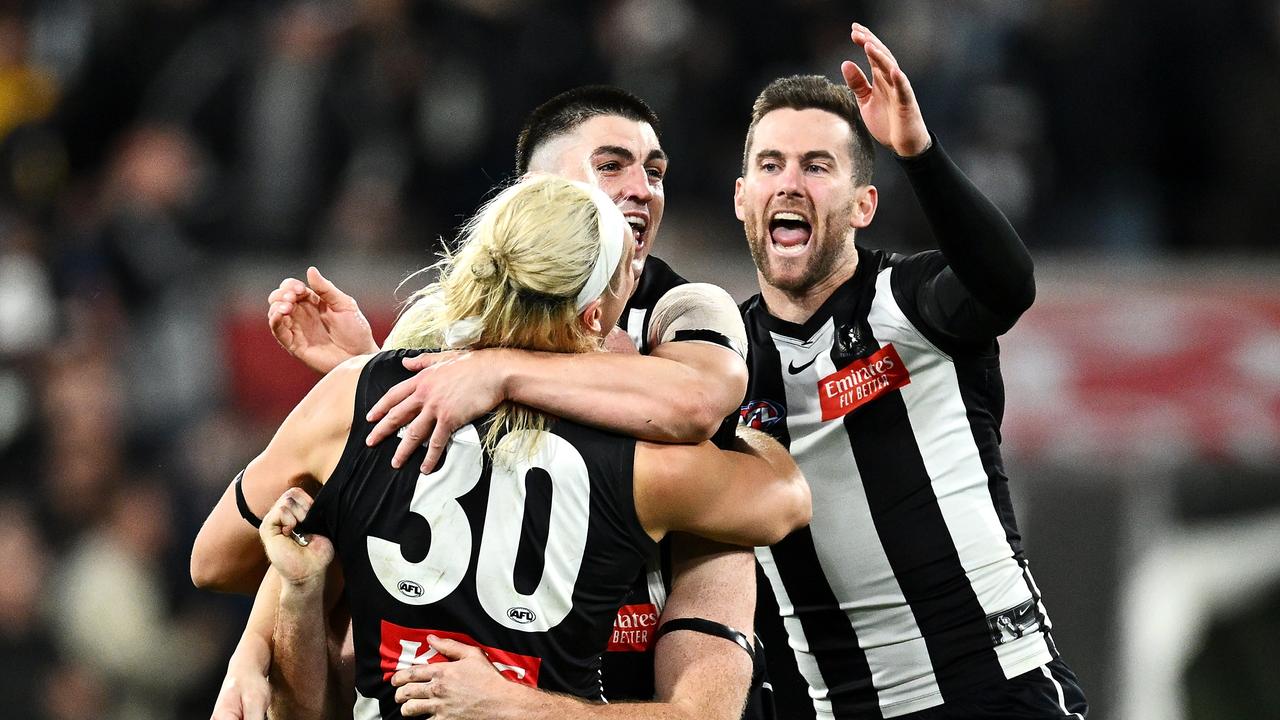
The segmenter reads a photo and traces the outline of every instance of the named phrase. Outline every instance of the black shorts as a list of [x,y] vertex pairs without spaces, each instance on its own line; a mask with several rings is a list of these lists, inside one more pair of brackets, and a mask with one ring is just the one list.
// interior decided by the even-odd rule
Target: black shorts
[[902,716],[898,720],[1084,720],[1087,714],[1087,702],[1075,675],[1061,659],[1055,659],[1045,665],[999,684],[976,690],[973,694],[952,700],[943,705]]

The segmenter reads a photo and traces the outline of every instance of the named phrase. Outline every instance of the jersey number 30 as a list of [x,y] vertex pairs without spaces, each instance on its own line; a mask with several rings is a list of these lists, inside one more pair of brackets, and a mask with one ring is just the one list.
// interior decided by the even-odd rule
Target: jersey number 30
[[[567,440],[544,431],[520,431],[507,434],[498,445],[498,452],[520,448],[528,433],[537,433],[535,454],[524,454],[512,465],[493,466],[476,573],[476,591],[481,606],[494,621],[514,631],[543,632],[561,623],[572,608],[572,593],[581,566],[587,538],[590,491],[588,471],[581,455]],[[483,452],[474,425],[457,431],[442,468],[418,477],[409,510],[429,522],[432,542],[425,558],[418,562],[405,561],[400,544],[371,536],[366,541],[373,572],[387,592],[404,604],[419,605],[434,603],[450,595],[464,579],[470,562],[473,539],[468,520],[457,499],[471,491],[482,477]],[[524,518],[524,477],[531,468],[543,468],[552,480],[552,502],[543,573],[536,590],[527,595],[516,590],[514,572]]]

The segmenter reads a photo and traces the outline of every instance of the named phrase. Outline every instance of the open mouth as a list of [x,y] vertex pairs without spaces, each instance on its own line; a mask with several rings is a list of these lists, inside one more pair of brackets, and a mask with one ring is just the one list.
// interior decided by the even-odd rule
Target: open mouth
[[773,214],[769,223],[769,232],[774,250],[783,255],[792,255],[804,252],[812,236],[812,226],[801,214],[790,211],[778,211]]
[[626,216],[627,221],[632,230],[635,241],[637,253],[641,250],[647,240],[647,231],[648,233],[647,221],[644,217],[638,216]]

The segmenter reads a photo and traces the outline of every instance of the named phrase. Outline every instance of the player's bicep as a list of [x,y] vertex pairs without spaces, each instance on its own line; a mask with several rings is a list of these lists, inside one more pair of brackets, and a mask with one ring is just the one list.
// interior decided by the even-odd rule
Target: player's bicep
[[778,504],[773,495],[787,489],[774,478],[774,470],[761,458],[744,453],[721,451],[708,442],[697,445],[667,445],[638,442],[636,454],[636,495],[637,511],[646,529],[656,528],[659,536],[670,531],[683,531],[721,542],[744,546],[767,545],[780,539]]
[[654,356],[674,360],[696,371],[714,392],[710,400],[721,418],[735,410],[744,395],[747,381],[746,355],[747,339],[742,317],[731,296],[719,287],[704,283],[688,283],[669,290],[655,305],[648,327],[648,342]]
[[253,520],[259,520],[286,490],[300,485],[313,494],[338,462],[350,427],[356,386],[361,369],[368,358],[362,357],[344,363],[322,379],[288,416],[266,448],[246,468],[237,481],[228,487],[198,533],[192,552],[191,571],[193,582],[200,587],[237,592],[253,592],[268,564]]
[[718,637],[694,632],[681,631],[665,634],[655,648],[655,700],[679,706],[691,718],[722,720],[736,720],[741,717],[750,685],[753,670],[751,659],[746,653],[733,647],[726,648],[727,641]]
[[750,636],[753,631],[756,579],[754,553],[749,549],[678,532],[670,538],[672,576],[672,588],[662,616],[663,621],[687,617],[702,618],[723,624]]
[[707,411],[718,420],[738,410],[745,394],[748,380],[748,371],[745,361],[734,351],[715,344],[687,341],[671,341],[655,347],[649,355],[680,363],[697,374],[697,383],[706,393]]

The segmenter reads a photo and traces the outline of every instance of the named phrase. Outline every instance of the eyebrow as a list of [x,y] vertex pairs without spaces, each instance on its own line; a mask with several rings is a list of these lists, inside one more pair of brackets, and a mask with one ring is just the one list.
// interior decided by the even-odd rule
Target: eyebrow
[[[615,155],[631,162],[635,161],[635,154],[625,147],[613,145],[603,145],[594,149],[592,156],[604,154]],[[667,155],[660,149],[655,149],[650,151],[646,158],[645,162],[660,161],[667,161]]]
[[[824,150],[812,150],[801,155],[800,162],[802,163],[820,159],[829,161],[834,164],[838,161],[833,154]],[[755,159],[758,161],[762,159],[785,160],[785,156],[783,152],[773,149],[762,149],[755,154]]]

